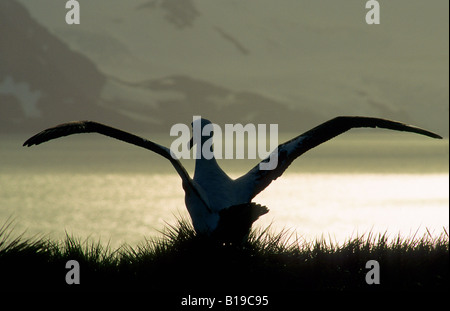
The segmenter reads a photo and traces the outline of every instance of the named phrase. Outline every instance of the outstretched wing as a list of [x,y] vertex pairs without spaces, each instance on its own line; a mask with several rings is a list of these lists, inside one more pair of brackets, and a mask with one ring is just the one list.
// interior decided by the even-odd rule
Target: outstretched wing
[[23,145],[28,147],[46,142],[50,140],[74,134],[87,133],[98,133],[150,150],[164,157],[170,161],[182,179],[183,181],[183,187],[190,187],[201,199],[208,210],[209,206],[205,201],[206,199],[201,195],[187,172],[178,159],[173,158],[169,148],[165,147],[146,139],[133,134],[99,123],[92,121],[74,121],[66,123],[44,130],[28,139]]
[[[394,121],[377,118],[365,117],[341,116],[328,121],[280,145],[274,151],[278,157],[278,165],[272,170],[261,170],[259,164],[252,169],[246,174],[236,180],[243,187],[249,190],[249,200],[251,199],[264,189],[274,180],[281,176],[291,163],[298,157],[309,150],[349,130],[353,128],[360,128],[364,127],[377,128],[384,128],[392,130],[411,132],[428,136],[434,138],[442,139],[442,137],[429,131],[413,126]],[[260,163],[268,162],[270,158],[268,157]]]
[[169,149],[165,147],[143,138],[115,128],[99,123],[92,121],[74,121],[72,122],[64,123],[48,129],[44,130],[28,139],[23,145],[29,147],[33,145],[38,145],[47,141],[66,136],[83,133],[97,133],[101,134],[142,147],[157,153],[170,160],[172,159]]

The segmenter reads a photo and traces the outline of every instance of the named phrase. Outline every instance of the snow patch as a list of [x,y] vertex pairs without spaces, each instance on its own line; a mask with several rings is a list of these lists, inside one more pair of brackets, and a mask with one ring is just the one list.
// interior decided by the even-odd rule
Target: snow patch
[[42,117],[42,112],[38,109],[37,104],[42,95],[42,92],[38,90],[32,91],[29,84],[25,82],[18,82],[14,80],[12,76],[7,76],[0,84],[0,94],[14,95],[18,100],[21,106],[22,110],[27,118],[37,118]]

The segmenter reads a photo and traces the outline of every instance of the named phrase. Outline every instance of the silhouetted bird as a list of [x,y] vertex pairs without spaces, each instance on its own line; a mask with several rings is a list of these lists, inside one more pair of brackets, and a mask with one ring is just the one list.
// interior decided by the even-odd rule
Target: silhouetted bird
[[[95,132],[145,148],[157,153],[169,160],[182,179],[182,185],[185,192],[185,203],[197,233],[215,236],[221,239],[237,241],[247,236],[254,221],[268,212],[268,208],[251,202],[254,197],[263,190],[274,180],[281,176],[291,163],[300,155],[326,141],[353,128],[369,127],[411,132],[428,136],[434,138],[442,138],[441,136],[426,130],[394,121],[376,118],[346,116],[334,118],[280,145],[273,151],[279,160],[273,170],[261,170],[259,163],[246,174],[234,180],[229,177],[219,166],[215,158],[207,159],[201,156],[197,160],[193,180],[179,161],[171,156],[170,149],[143,138],[106,125],[91,121],[78,121],[66,123],[45,130],[25,141],[24,146],[36,145],[57,138],[73,134]],[[213,131],[207,136],[201,136],[201,144],[196,148],[202,148],[204,143],[213,136]],[[196,119],[192,124],[199,121],[202,128],[211,122],[205,119]],[[265,163],[270,161],[270,156],[260,162]],[[192,149],[192,138],[190,146]]]

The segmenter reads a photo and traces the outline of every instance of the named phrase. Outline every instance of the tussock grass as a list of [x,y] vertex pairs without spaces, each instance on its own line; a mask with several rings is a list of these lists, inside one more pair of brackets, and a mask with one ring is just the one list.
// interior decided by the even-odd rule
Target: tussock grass
[[[444,229],[441,234],[434,236],[429,232],[423,236],[389,238],[387,233],[378,235],[370,233],[352,238],[341,245],[322,239],[310,242],[292,238],[292,234],[286,230],[275,234],[269,228],[253,230],[245,242],[238,245],[221,243],[204,236],[196,235],[189,221],[180,218],[176,225],[168,225],[159,237],[148,239],[136,247],[125,245],[115,250],[97,241],[81,240],[68,235],[63,241],[53,241],[40,237],[26,239],[21,235],[12,239],[11,222],[0,227],[0,273],[3,290],[60,290],[64,291],[91,290],[139,290],[151,292],[160,291],[187,293],[198,291],[235,293],[239,292],[264,293],[279,291],[328,290],[335,291],[357,290],[362,291],[405,290],[449,290],[449,239],[448,230]],[[67,285],[65,281],[66,270],[65,265],[68,260],[77,260],[80,265],[80,285]],[[365,281],[366,270],[365,265],[368,260],[377,260],[380,265],[380,285],[368,285]]]

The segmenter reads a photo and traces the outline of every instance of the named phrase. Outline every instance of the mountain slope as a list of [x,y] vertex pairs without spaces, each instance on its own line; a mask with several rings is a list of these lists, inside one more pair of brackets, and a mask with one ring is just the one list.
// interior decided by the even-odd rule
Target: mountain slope
[[72,51],[68,46],[35,21],[21,4],[12,0],[1,0],[0,6],[0,132],[7,132],[21,130],[39,129],[51,125],[74,119],[98,119],[108,121],[122,122],[126,119],[115,112],[98,105],[99,96],[106,81],[105,77],[88,58],[77,52]]

